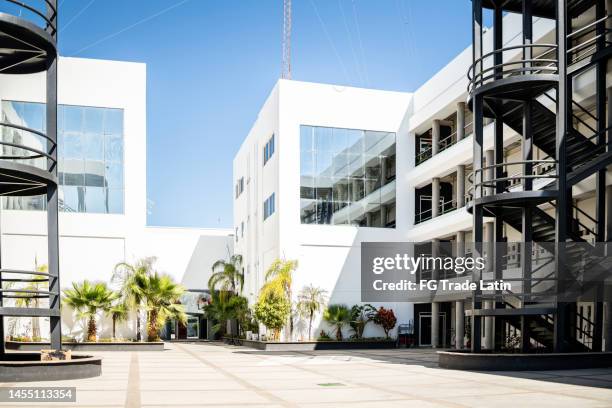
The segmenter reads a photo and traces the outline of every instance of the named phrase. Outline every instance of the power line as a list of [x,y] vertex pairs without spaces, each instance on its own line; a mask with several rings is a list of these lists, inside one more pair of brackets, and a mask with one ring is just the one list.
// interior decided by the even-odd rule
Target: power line
[[327,29],[325,24],[318,11],[316,5],[313,0],[309,0],[312,6],[318,19],[323,31],[330,45],[333,50],[338,61],[343,71],[346,78],[347,82],[350,82],[347,69]]
[[162,15],[163,14],[186,3],[191,0],[182,0],[175,4],[160,11],[149,16],[118,31],[108,35],[94,42],[72,54],[74,56],[101,43],[117,36],[135,27],[151,20]]
[[369,87],[370,80],[369,79],[369,75],[366,62],[364,50],[361,33],[360,26],[358,21],[356,9],[355,4],[355,0],[352,0],[353,17],[356,27],[357,31],[357,35],[360,49],[361,59],[362,57],[364,71],[366,82],[366,86]]
[[338,0],[338,4],[340,9],[344,25],[345,30],[349,41],[349,44],[355,65],[358,76],[363,87],[365,85],[359,61],[358,61],[354,45],[353,44],[351,32],[350,32],[345,13],[342,4],[342,0]]
[[75,15],[63,26],[60,26],[60,30],[58,31],[62,32],[67,29],[70,25],[93,4],[96,0],[92,0]]

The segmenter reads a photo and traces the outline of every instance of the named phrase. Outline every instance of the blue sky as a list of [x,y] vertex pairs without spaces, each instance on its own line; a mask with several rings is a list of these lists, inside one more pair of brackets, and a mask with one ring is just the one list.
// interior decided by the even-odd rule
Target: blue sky
[[[210,227],[232,227],[232,159],[251,126],[261,106],[281,73],[282,0],[60,0],[60,49],[61,55],[146,62],[148,75],[147,126],[147,194],[151,204],[148,225]],[[413,91],[470,43],[470,0],[423,1],[419,0],[293,0],[292,62],[294,79],[402,91]]]

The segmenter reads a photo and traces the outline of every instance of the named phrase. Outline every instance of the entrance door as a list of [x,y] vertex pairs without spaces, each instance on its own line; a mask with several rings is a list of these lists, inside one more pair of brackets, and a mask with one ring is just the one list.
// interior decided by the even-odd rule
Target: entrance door
[[[430,312],[419,313],[419,346],[432,346],[431,329],[432,318]],[[446,312],[439,312],[439,320],[439,337],[438,344],[442,347],[446,346],[445,338],[446,339]]]
[[198,339],[199,337],[199,317],[197,316],[188,316],[186,328],[186,337],[189,339]]

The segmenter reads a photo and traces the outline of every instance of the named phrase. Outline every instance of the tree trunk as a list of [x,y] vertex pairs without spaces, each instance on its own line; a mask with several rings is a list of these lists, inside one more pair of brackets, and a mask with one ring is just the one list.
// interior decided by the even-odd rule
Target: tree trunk
[[313,316],[313,313],[310,313],[309,320],[308,338],[310,340],[312,340],[311,332]]
[[337,328],[336,337],[338,341],[341,341],[342,339],[342,326],[338,325]]
[[87,337],[87,341],[94,342],[98,339],[96,339],[97,329],[94,315],[93,315],[89,317],[88,324]]
[[141,341],[142,340],[141,335],[141,321],[140,312],[137,308],[136,314],[137,314],[136,318],[137,328],[136,340],[139,341]]
[[[32,317],[32,340],[36,340],[35,339],[39,340],[41,336],[40,331],[40,322],[39,317]],[[38,299],[34,299],[34,307],[37,308],[39,307],[39,303]]]
[[116,337],[116,317],[113,316],[112,321],[112,338],[115,339]]
[[150,311],[148,319],[148,328],[147,333],[148,341],[157,341],[158,339],[157,320],[157,311],[154,309]]

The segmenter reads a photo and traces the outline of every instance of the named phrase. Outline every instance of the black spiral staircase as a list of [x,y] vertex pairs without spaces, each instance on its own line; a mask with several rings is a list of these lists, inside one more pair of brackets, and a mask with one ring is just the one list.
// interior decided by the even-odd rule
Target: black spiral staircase
[[0,121],[0,195],[8,197],[42,195],[46,197],[47,269],[34,266],[30,269],[7,268],[5,257],[1,257],[0,272],[0,361],[5,353],[5,322],[7,317],[32,317],[49,319],[49,334],[51,349],[61,350],[61,333],[58,231],[57,131],[57,35],[58,9],[57,0],[0,0],[0,73],[13,75],[38,74],[46,75],[46,123],[44,132],[30,128],[24,118],[20,118],[16,112],[3,111]]
[[[522,279],[521,293],[504,292],[486,293],[474,292],[472,296],[472,351],[480,351],[481,317],[489,317],[518,329],[524,337],[522,351],[528,351],[536,345],[538,349],[576,352],[601,350],[601,322],[591,320],[578,312],[577,302],[560,301],[555,283],[559,282],[560,256],[569,270],[591,270],[597,279],[572,283],[572,288],[581,293],[595,289],[609,276],[610,262],[590,244],[602,237],[602,222],[574,206],[571,195],[572,187],[596,175],[599,185],[605,187],[605,171],[612,162],[612,150],[608,146],[607,137],[611,130],[606,126],[605,77],[612,44],[608,41],[611,10],[605,10],[605,2],[598,0],[472,0],[474,37],[473,62],[469,72],[468,103],[474,114],[474,149],[473,200],[467,207],[474,214],[474,242],[483,242],[482,230],[484,217],[496,218],[496,239],[504,239],[499,230],[503,224],[513,228],[548,254],[549,262],[534,269],[530,265],[527,278]],[[572,77],[594,69],[598,78],[604,78],[603,83],[595,84],[597,104],[594,109],[587,109],[572,96]],[[536,44],[533,38],[533,17],[556,19],[558,15],[566,15],[567,24],[559,24],[557,44]],[[501,20],[506,12],[521,13],[523,20],[523,44],[504,47]],[[504,124],[521,136],[522,160],[510,163],[504,160],[503,130]],[[495,119],[495,162],[484,165],[483,136],[483,117]],[[482,9],[493,9],[493,51],[483,55]],[[557,155],[561,136],[565,137],[563,161]],[[493,309],[483,308],[483,301],[493,301]],[[535,147],[545,157],[533,159]],[[517,166],[522,168],[520,174],[510,174]],[[566,131],[560,130],[559,123],[568,123]],[[581,21],[581,27],[573,27],[576,21]],[[559,219],[558,214],[566,214],[566,219]],[[560,243],[568,243],[561,251]],[[551,272],[543,272],[546,265]],[[593,14],[592,21],[584,23]]]

